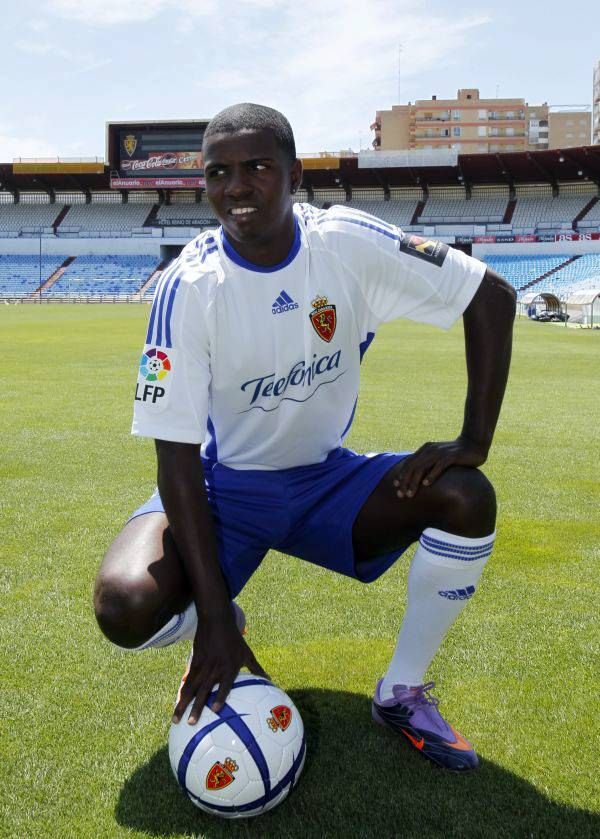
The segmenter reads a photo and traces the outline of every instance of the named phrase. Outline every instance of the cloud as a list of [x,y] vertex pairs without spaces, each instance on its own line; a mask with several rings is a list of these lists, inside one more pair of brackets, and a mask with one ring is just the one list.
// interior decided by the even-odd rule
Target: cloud
[[358,146],[359,133],[370,143],[369,126],[377,110],[398,103],[398,47],[402,45],[401,71],[404,90],[425,73],[434,70],[441,75],[444,69],[469,50],[479,31],[490,19],[485,14],[465,12],[463,19],[455,14],[431,16],[424,0],[330,0],[325,4],[320,0],[306,0],[302,4],[281,3],[268,15],[253,5],[227,19],[226,42],[206,44],[211,53],[204,63],[198,84],[205,89],[205,104],[214,110],[236,101],[258,101],[281,108],[289,117],[296,130],[299,148],[304,150],[337,149]]
[[249,9],[274,9],[281,5],[281,0],[228,0],[160,0],[143,0],[143,2],[126,2],[122,0],[47,0],[47,10],[67,19],[95,26],[108,26],[119,24],[149,21],[163,12],[170,11],[179,22],[215,16],[230,15],[234,18],[240,10]]
[[143,0],[143,2],[127,2],[123,0],[48,0],[47,9],[66,19],[92,25],[107,26],[149,20],[171,4],[169,0]]
[[[402,100],[422,97],[433,91],[422,91],[424,75],[443,80],[445,70],[477,53],[482,28],[491,21],[480,6],[430,13],[431,4],[421,0],[303,0],[302,4],[288,0],[150,0],[135,3],[125,0],[46,0],[46,8],[59,17],[97,28],[119,25],[119,35],[127,34],[127,25],[146,24],[154,35],[167,15],[169,27],[164,33],[165,54],[176,53],[179,59],[169,71],[189,80],[195,95],[200,97],[202,114],[211,114],[236,101],[259,101],[281,109],[292,121],[302,151],[357,147],[360,133],[366,146],[370,141],[369,127],[376,111],[398,103],[398,48],[401,43]],[[182,119],[185,108],[196,109],[196,101],[170,96],[168,111]],[[166,118],[164,103],[155,118]],[[185,39],[186,47],[178,46]]]
[[72,52],[49,41],[17,40],[14,45],[19,50],[27,54],[41,56],[52,55],[58,58],[72,59]]
[[[58,157],[60,153],[58,147],[42,138],[36,137],[31,137],[13,136],[4,134],[0,134],[0,162],[12,162],[14,158]],[[64,149],[62,153],[64,156]]]

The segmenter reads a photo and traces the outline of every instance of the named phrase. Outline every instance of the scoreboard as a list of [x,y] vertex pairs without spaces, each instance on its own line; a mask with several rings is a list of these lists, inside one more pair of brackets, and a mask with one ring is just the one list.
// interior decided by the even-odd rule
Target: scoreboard
[[185,188],[192,189],[204,186],[204,177],[202,151],[202,141],[208,120],[177,122],[156,121],[152,122],[115,122],[107,124],[107,159],[111,170],[110,185],[116,189],[178,189]]

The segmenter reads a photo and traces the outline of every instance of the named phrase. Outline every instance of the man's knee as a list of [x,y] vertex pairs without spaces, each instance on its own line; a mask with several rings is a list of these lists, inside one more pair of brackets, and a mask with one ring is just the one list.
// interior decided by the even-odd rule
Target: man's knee
[[488,535],[494,530],[496,515],[496,496],[493,486],[486,476],[476,468],[464,467],[453,467],[445,473],[440,483],[443,501],[441,513],[442,529],[456,534],[474,538]]
[[105,574],[101,572],[96,581],[94,596],[94,608],[97,621],[103,633],[110,641],[119,646],[132,649],[143,645],[155,632],[157,604],[141,581],[124,579],[117,576]]

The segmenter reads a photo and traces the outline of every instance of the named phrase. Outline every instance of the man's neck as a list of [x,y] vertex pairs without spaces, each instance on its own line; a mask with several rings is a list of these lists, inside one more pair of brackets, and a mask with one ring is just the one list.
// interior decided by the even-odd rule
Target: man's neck
[[253,241],[239,242],[226,233],[227,239],[230,244],[241,257],[247,261],[258,266],[271,267],[285,261],[293,245],[296,232],[296,222],[292,211],[283,225],[279,234],[266,241]]

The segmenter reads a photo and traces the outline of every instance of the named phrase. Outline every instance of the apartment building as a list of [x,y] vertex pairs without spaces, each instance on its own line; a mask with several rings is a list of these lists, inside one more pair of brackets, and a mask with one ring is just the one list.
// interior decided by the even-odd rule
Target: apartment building
[[570,106],[550,107],[548,116],[549,130],[549,148],[565,149],[571,147],[579,147],[591,144],[592,118],[591,110],[588,106],[576,105]]
[[[588,144],[591,128],[591,115],[577,105],[559,109],[550,108],[547,103],[531,106],[523,98],[504,98],[482,99],[478,88],[458,90],[457,99],[439,99],[435,95],[429,100],[421,100],[405,105],[393,106],[391,110],[377,111],[375,121],[370,127],[375,133],[373,148],[384,150],[415,149],[453,149],[461,153],[485,153],[526,151]],[[586,120],[589,125],[586,141],[582,136],[587,129],[579,123]],[[568,134],[572,135],[573,142],[566,142]]]
[[595,144],[600,144],[600,60],[595,64],[593,79],[593,138],[592,142]]

